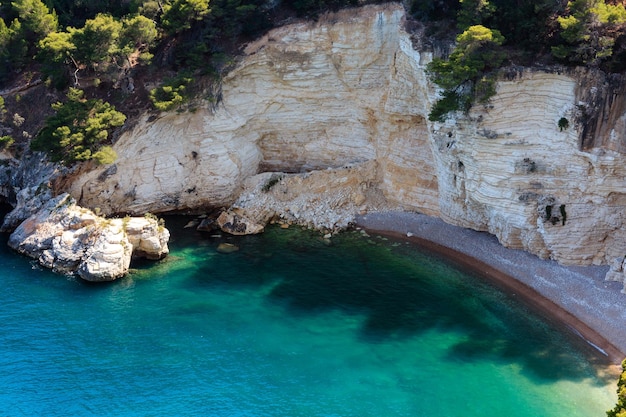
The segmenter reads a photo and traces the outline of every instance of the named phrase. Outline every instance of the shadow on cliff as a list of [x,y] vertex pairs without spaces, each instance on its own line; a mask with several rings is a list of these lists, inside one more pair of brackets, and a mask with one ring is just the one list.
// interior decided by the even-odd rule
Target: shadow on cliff
[[519,366],[520,371],[537,381],[548,383],[562,379],[579,380],[587,377],[592,371],[580,351],[571,347],[573,341],[553,325],[531,313],[528,309],[510,297],[496,290],[477,277],[463,273],[433,255],[424,254],[403,243],[384,242],[382,237],[364,237],[356,233],[346,233],[326,242],[317,235],[290,230],[271,229],[262,237],[223,238],[240,245],[241,251],[232,254],[215,256],[205,265],[199,265],[192,284],[198,287],[220,287],[255,286],[263,289],[268,302],[281,304],[287,313],[294,315],[314,315],[331,309],[365,318],[358,336],[369,344],[418,337],[432,331],[454,332],[453,340],[458,340],[442,354],[447,360],[462,363],[477,361],[492,361]]

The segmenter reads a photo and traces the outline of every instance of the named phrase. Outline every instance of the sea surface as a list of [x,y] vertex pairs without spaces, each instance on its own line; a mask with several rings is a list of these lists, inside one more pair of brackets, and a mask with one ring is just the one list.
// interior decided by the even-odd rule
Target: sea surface
[[[325,241],[315,232],[271,227],[262,235],[237,238],[207,234],[183,228],[187,219],[171,218],[166,221],[172,233],[170,256],[163,261],[139,263],[128,277],[112,283],[93,284],[40,269],[35,263],[6,249],[6,235],[0,243],[0,416],[356,416],[412,416],[601,417],[615,403],[615,376],[607,376],[603,355],[559,326],[536,315],[512,296],[501,292],[479,277],[462,271],[450,263],[405,242],[350,231]],[[239,246],[239,251],[225,255],[215,249],[225,241]]]

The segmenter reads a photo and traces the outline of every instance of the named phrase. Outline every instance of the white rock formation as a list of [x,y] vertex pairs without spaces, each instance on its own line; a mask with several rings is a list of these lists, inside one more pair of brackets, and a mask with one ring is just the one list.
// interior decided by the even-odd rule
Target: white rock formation
[[[578,150],[579,126],[575,125],[577,105],[575,100],[577,84],[575,77],[537,72],[526,72],[521,79],[499,82],[497,95],[492,100],[492,108],[474,110],[469,119],[454,121],[433,127],[432,141],[435,146],[434,156],[437,160],[441,217],[448,222],[494,233],[506,246],[528,250],[542,257],[555,259],[564,264],[606,264],[626,253],[625,204],[626,155],[605,148],[597,148],[587,152]],[[570,128],[560,131],[558,122],[563,117],[572,122]]]
[[222,213],[216,221],[222,230],[232,234],[252,234],[262,232],[265,225],[272,220],[279,220],[283,222],[305,226],[317,229],[335,230],[344,229],[352,222],[356,213],[369,209],[378,209],[382,206],[371,206],[377,201],[386,209],[386,202],[381,202],[382,198],[376,198],[376,190],[369,189],[377,180],[377,164],[373,161],[340,168],[315,171],[301,174],[263,173],[247,179],[244,183],[244,190],[229,210]]
[[[374,160],[384,166],[380,179],[387,187],[392,201],[401,201],[415,192],[414,181],[435,186],[420,196],[425,202],[423,210],[433,214],[437,213],[437,195],[431,155],[418,149],[428,146],[428,132],[424,117],[430,104],[426,96],[435,92],[427,83],[419,53],[413,50],[408,35],[402,31],[404,11],[399,5],[386,5],[342,12],[318,23],[302,23],[277,29],[246,48],[246,59],[222,82],[223,101],[214,113],[208,106],[200,107],[193,113],[164,113],[155,121],[147,116],[130,132],[122,136],[114,147],[119,156],[116,165],[89,173],[75,182],[71,192],[84,206],[99,207],[106,213],[125,212],[137,214],[232,204],[237,197],[245,179],[260,172],[271,171],[300,172]],[[415,170],[415,157],[425,164]]]
[[[245,48],[245,57],[223,81],[223,100],[215,112],[207,105],[192,113],[165,113],[155,120],[146,117],[114,145],[120,160],[108,169],[91,172],[76,180],[71,191],[84,206],[101,207],[104,212],[151,212],[221,206],[247,200],[241,189],[247,179],[266,171],[303,172],[374,161],[378,168],[367,189],[378,189],[392,205],[441,217],[451,223],[495,234],[505,246],[525,249],[540,256],[569,264],[607,264],[626,255],[626,157],[625,153],[626,112],[601,119],[614,123],[595,128],[602,137],[587,151],[581,144],[585,126],[580,114],[594,105],[581,86],[581,74],[523,71],[497,83],[497,94],[488,108],[476,107],[469,116],[458,115],[445,123],[430,123],[426,117],[437,95],[424,70],[431,53],[416,51],[404,28],[405,14],[400,4],[384,4],[343,11],[314,22],[298,23],[277,29]],[[301,223],[313,222],[319,213],[302,209],[295,204]],[[322,195],[332,199],[334,182],[329,181]],[[560,118],[569,120],[569,127],[561,131],[558,126]],[[314,216],[304,220],[304,212]]]
[[88,281],[111,281],[125,275],[128,271],[132,256],[139,256],[151,259],[160,259],[168,254],[169,231],[152,218],[105,219],[84,208],[77,206],[75,201],[67,193],[48,201],[40,211],[21,223],[9,238],[9,246],[21,253],[36,259],[41,265],[62,273],[76,273],[82,278]]

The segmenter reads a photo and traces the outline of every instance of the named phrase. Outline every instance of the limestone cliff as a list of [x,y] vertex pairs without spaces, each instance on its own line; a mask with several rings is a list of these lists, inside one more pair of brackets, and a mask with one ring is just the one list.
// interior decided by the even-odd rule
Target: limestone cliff
[[[367,188],[385,196],[389,205],[442,217],[447,222],[495,234],[506,247],[523,248],[542,257],[555,259],[566,264],[606,264],[626,253],[626,154],[626,119],[624,94],[610,95],[610,83],[588,73],[529,70],[519,70],[497,83],[497,94],[487,108],[477,107],[468,115],[458,115],[445,123],[430,123],[426,116],[438,93],[424,72],[432,54],[414,49],[415,34],[405,32],[405,14],[401,5],[387,4],[348,10],[321,18],[318,22],[299,23],[279,28],[246,47],[244,57],[222,82],[223,100],[216,109],[207,104],[190,113],[165,113],[155,118],[146,115],[133,130],[123,135],[114,147],[120,157],[115,165],[81,176],[70,190],[83,206],[99,207],[105,212],[159,212],[231,205],[241,194],[246,179],[267,171],[300,172],[335,169],[369,161],[375,165],[375,176],[367,180]],[[358,204],[359,210],[371,209],[375,205],[366,198]]]
[[431,214],[438,214],[436,183],[428,141],[428,129],[425,119],[433,91],[424,74],[421,55],[413,49],[409,37],[403,30],[404,10],[398,4],[347,11],[321,19],[318,23],[300,23],[275,30],[246,48],[246,57],[224,80],[222,88],[223,99],[215,112],[208,106],[200,107],[193,113],[165,113],[154,119],[146,115],[133,131],[121,137],[115,147],[120,157],[116,164],[104,170],[92,172],[75,182],[71,192],[83,205],[100,208],[107,212],[155,212],[227,205],[235,200],[245,179],[262,171],[300,172],[374,160],[382,166],[380,179],[393,201],[421,200],[421,209]]
[[[503,81],[498,84],[498,93],[488,109],[476,109],[468,118],[433,127],[432,138],[435,149],[433,156],[437,161],[441,217],[458,225],[488,231],[494,234],[507,246],[526,249],[543,257],[556,259],[563,264],[605,264],[625,253],[626,241],[623,226],[626,218],[624,186],[626,155],[607,148],[593,148],[585,152],[579,149],[579,138],[583,126],[574,123],[581,104],[577,101],[577,80],[575,76],[528,71],[512,81]],[[563,118],[569,120],[569,127],[560,130],[558,121]],[[614,132],[623,138],[625,132]]]

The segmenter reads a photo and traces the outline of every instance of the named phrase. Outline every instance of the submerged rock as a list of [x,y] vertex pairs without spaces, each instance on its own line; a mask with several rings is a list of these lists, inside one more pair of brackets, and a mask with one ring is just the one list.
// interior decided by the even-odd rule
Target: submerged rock
[[196,228],[197,231],[208,232],[210,232],[216,229],[217,227],[216,223],[214,218],[206,217],[200,220],[200,222]]
[[22,222],[10,236],[8,243],[11,248],[30,257],[37,259],[41,265],[61,273],[75,273],[87,281],[112,281],[127,274],[132,256],[153,259],[161,259],[169,253],[168,245],[169,231],[154,218],[150,217],[117,219],[106,219],[95,214],[90,210],[81,207],[66,193],[48,201],[38,212]]
[[225,254],[227,254],[235,252],[239,250],[239,247],[233,244],[229,243],[220,243],[217,248],[217,252]]

